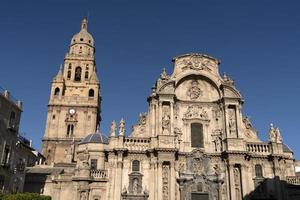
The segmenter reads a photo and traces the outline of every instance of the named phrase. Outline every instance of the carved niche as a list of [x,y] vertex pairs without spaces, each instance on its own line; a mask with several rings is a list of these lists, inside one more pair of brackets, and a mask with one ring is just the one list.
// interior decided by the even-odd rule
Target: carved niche
[[236,136],[237,134],[237,130],[236,117],[235,108],[233,107],[229,107],[228,109],[229,127],[229,132],[231,136]]
[[170,123],[170,106],[168,105],[163,105],[162,110],[163,114],[162,115],[162,130],[163,135],[169,135],[170,133],[171,124]]

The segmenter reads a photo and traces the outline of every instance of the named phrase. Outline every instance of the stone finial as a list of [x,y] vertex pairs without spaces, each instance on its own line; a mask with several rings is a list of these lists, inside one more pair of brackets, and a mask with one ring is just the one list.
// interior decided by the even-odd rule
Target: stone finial
[[233,85],[234,85],[234,81],[224,72],[223,77],[223,81],[228,84]]
[[165,68],[163,68],[163,70],[161,74],[160,75],[160,79],[163,80],[169,80],[170,78],[168,74],[167,73]]
[[85,17],[82,21],[81,26],[81,30],[83,30],[83,29],[87,30],[88,22],[86,18]]
[[114,119],[111,124],[110,131],[110,136],[113,137],[116,135],[116,126],[117,128],[116,122]]
[[273,123],[270,124],[269,135],[269,141],[272,142],[276,142],[276,133],[274,128]]
[[124,136],[125,132],[125,122],[123,118],[121,118],[119,125],[119,134],[120,136]]

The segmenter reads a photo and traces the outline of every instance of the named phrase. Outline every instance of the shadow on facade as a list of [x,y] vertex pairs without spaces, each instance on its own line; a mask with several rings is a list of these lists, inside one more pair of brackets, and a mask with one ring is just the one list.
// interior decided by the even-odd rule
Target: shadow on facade
[[296,185],[290,184],[285,181],[279,179],[279,177],[276,177],[272,179],[261,178],[263,179],[258,178],[254,180],[256,187],[254,191],[244,197],[245,200],[299,200],[300,198],[300,185]]

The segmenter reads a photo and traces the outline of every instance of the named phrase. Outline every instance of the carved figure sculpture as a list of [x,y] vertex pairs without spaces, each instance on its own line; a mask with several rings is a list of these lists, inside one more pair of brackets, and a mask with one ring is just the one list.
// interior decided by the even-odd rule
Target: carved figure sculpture
[[110,132],[110,136],[115,136],[116,128],[117,124],[116,126],[116,122],[114,119],[111,124]]
[[276,142],[276,135],[275,128],[274,128],[272,123],[270,124],[269,137],[269,141],[272,142]]
[[134,194],[138,194],[138,179],[135,178],[133,181],[132,189],[133,193]]
[[170,116],[168,114],[164,114],[163,119],[162,117],[162,122],[163,134],[165,134],[165,135],[169,134],[170,120]]
[[229,114],[228,112],[229,118],[229,131],[231,135],[237,134],[236,133],[236,121],[235,114],[235,110],[231,108],[230,110],[229,108]]
[[279,128],[278,127],[275,129],[276,137],[276,142],[278,143],[282,143],[282,138],[281,133]]
[[119,125],[119,135],[123,136],[125,133],[125,122],[123,118],[121,118]]

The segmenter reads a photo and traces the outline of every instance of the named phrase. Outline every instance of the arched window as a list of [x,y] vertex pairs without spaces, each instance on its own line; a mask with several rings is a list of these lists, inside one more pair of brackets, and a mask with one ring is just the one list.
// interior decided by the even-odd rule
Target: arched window
[[204,147],[203,136],[203,125],[199,123],[192,123],[191,126],[191,146],[193,147],[200,148],[198,147],[202,148]]
[[85,73],[85,79],[87,80],[89,76],[89,72],[87,70]]
[[54,95],[57,96],[59,95],[60,91],[61,90],[57,87],[56,89],[55,87]]
[[70,137],[73,135],[74,127],[74,125],[70,124],[67,126],[67,136]]
[[71,77],[71,70],[68,70],[67,75],[67,76],[68,81]]
[[82,71],[81,67],[77,66],[79,67],[76,67],[75,72],[75,79],[73,80],[77,81],[81,81],[81,71]]
[[94,91],[95,90],[91,89],[89,91],[89,95],[88,93],[89,97],[94,97]]
[[72,64],[70,62],[69,65],[68,69],[72,69]]
[[140,162],[138,160],[134,160],[132,163],[132,171],[137,172],[141,171],[140,170]]
[[260,164],[256,164],[255,167],[255,176],[258,177],[263,177],[262,166]]

